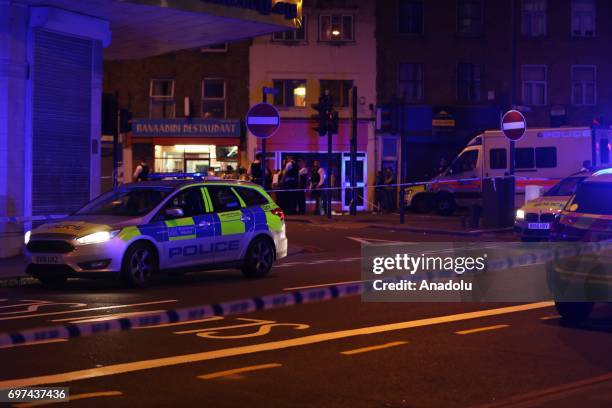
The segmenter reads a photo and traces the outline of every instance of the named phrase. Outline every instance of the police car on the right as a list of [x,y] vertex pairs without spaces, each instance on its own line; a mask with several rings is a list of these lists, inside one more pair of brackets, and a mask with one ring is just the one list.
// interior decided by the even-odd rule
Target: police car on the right
[[[612,301],[612,252],[607,242],[612,242],[612,168],[598,171],[580,183],[574,194],[557,217],[551,228],[551,240],[556,243],[553,247],[557,252],[569,250],[572,256],[566,257],[561,256],[548,263],[549,284],[555,297],[555,304],[558,312],[565,320],[575,322],[583,320],[588,317],[592,310],[595,302],[605,302]],[[602,244],[596,252],[587,244],[594,242]]]

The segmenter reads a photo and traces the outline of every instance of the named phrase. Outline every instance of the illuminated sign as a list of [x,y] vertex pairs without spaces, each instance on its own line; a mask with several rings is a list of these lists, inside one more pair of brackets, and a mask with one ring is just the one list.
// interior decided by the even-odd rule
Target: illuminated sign
[[236,138],[240,137],[241,128],[239,120],[205,119],[134,119],[132,122],[132,136],[137,137],[212,137],[217,138],[221,137]]

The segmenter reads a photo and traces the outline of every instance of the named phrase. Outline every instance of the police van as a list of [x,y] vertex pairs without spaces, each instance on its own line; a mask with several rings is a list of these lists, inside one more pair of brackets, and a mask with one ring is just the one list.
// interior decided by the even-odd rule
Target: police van
[[260,186],[247,182],[223,180],[189,179],[171,179],[165,174],[162,180],[126,184],[93,200],[69,217],[40,226],[25,235],[26,272],[48,285],[59,286],[69,278],[120,277],[127,286],[145,287],[159,271],[184,271],[217,268],[239,268],[248,277],[263,277],[269,273],[275,261],[287,255],[287,239],[283,211]]
[[[567,128],[538,128],[528,129],[523,137],[516,142],[515,157],[516,192],[515,201],[515,209],[525,204],[525,188],[530,185],[539,186],[546,190],[568,175],[580,171],[586,161],[591,162],[595,148],[597,162],[590,165],[608,164],[610,160],[609,148],[612,131],[603,129],[597,131],[593,140],[591,127],[569,127]],[[443,173],[437,176],[423,187],[419,186],[413,189],[408,189],[406,205],[421,211],[432,209],[442,215],[451,215],[457,207],[467,207],[482,200],[482,187],[481,180],[507,176],[510,170],[509,151],[509,141],[500,130],[486,131],[472,139]]]

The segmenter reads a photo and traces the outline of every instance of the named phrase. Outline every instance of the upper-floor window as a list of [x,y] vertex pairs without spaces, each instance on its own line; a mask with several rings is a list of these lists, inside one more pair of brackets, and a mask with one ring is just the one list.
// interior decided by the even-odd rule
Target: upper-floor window
[[150,103],[149,114],[150,118],[158,119],[163,118],[175,118],[174,79],[152,79],[150,83]]
[[331,14],[329,15],[320,15],[319,22],[319,40],[326,42],[333,42],[354,41],[354,20],[353,15],[335,14]]
[[202,118],[219,118],[221,119],[226,117],[226,97],[225,82],[223,79],[215,78],[205,78],[202,82]]
[[547,67],[544,65],[522,65],[522,96],[523,104],[530,106],[543,106],[547,104]]
[[462,35],[473,36],[481,34],[483,25],[483,19],[482,0],[458,0],[457,19],[457,27],[458,33]]
[[279,80],[273,80],[273,86],[276,91],[274,98],[274,105],[282,107],[299,107],[301,108],[306,107],[306,79],[281,79]]
[[400,0],[398,13],[399,23],[399,34],[422,34],[424,25],[423,20],[423,0]]
[[461,63],[458,65],[457,76],[458,79],[457,84],[457,97],[460,102],[478,102],[481,98],[481,68],[479,64],[465,63]]
[[297,29],[281,32],[277,32],[272,34],[272,41],[293,42],[303,42],[307,41],[307,18],[304,16],[300,18],[300,20]]
[[571,68],[572,86],[572,103],[575,105],[596,105],[596,66],[574,66]]
[[596,33],[595,29],[596,27],[595,20],[596,22],[596,4],[595,0],[572,0],[571,7],[572,16],[571,25],[572,35],[579,37],[593,37]]
[[416,63],[400,63],[399,68],[399,93],[400,98],[404,98],[408,101],[422,101],[424,98],[424,87],[423,68],[422,64]]
[[547,29],[547,0],[523,0],[522,5],[522,14],[521,23],[522,27],[521,31],[524,36],[533,37],[542,36],[546,35]]
[[350,91],[353,86],[353,80],[320,80],[320,84],[321,94],[323,94],[325,90],[329,90],[333,103],[334,107],[350,107]]

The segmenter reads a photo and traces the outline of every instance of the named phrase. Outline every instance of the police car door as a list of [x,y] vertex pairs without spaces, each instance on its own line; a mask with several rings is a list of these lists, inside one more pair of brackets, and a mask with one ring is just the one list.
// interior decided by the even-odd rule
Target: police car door
[[215,185],[208,185],[206,189],[214,210],[219,222],[220,228],[217,232],[214,243],[214,250],[215,262],[226,262],[239,260],[242,254],[249,242],[253,229],[252,215],[250,210],[246,209],[243,201],[234,191],[231,186]]
[[163,244],[162,268],[177,268],[209,263],[213,262],[213,246],[215,226],[212,214],[207,213],[203,197],[202,187],[190,187],[178,193],[167,202],[160,214],[162,226],[167,232],[167,239]]

